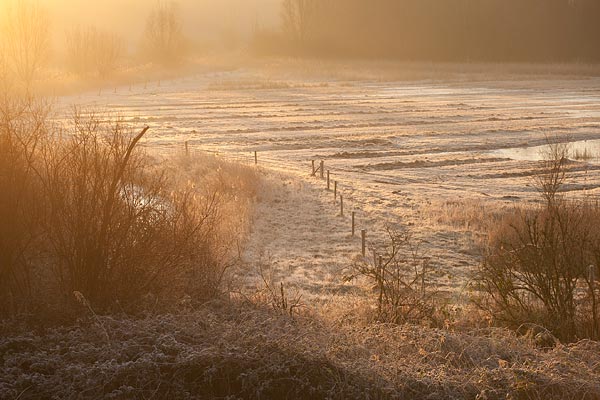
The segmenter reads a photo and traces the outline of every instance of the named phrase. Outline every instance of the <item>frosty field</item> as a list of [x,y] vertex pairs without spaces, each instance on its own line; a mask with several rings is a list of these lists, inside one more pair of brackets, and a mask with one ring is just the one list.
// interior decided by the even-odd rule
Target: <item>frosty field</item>
[[[586,154],[585,160],[572,160],[567,187],[570,196],[595,196],[600,190],[600,169],[598,165],[600,132],[600,79],[565,79],[545,78],[484,80],[471,82],[463,80],[401,82],[368,80],[302,79],[287,75],[271,76],[246,70],[202,75],[62,98],[58,102],[63,113],[74,103],[117,114],[136,127],[151,126],[144,145],[153,152],[166,153],[183,150],[186,141],[192,151],[207,151],[247,163],[254,163],[253,152],[258,151],[258,164],[265,176],[252,230],[242,256],[247,268],[239,275],[256,276],[259,264],[268,265],[275,277],[300,290],[305,299],[323,294],[348,294],[355,286],[343,282],[344,270],[360,252],[360,229],[366,229],[370,248],[383,252],[386,226],[409,228],[422,242],[422,253],[431,258],[438,286],[459,298],[481,258],[477,243],[484,239],[485,224],[497,211],[539,199],[531,183],[538,166],[539,151],[549,138],[573,142],[574,154]],[[311,178],[311,160],[323,160],[344,199],[345,215],[340,217],[340,206],[319,176]],[[350,236],[350,212],[356,211],[357,236]]]

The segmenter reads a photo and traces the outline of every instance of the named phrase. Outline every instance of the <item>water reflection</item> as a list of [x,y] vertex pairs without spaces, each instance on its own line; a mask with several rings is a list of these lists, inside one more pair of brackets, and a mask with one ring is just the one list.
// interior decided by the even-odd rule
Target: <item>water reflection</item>
[[[521,161],[538,161],[544,159],[545,155],[548,151],[548,145],[543,145],[539,146],[524,147],[501,149],[495,150],[490,152],[491,155],[501,158],[508,158]],[[583,141],[575,141],[569,143],[569,158],[575,160],[583,161],[593,163],[600,163],[600,140],[585,140]]]

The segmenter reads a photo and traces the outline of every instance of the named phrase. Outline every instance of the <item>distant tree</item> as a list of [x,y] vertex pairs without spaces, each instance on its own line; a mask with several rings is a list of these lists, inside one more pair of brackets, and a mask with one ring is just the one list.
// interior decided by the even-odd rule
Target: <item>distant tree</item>
[[28,0],[15,0],[6,7],[2,24],[2,32],[4,37],[3,50],[7,63],[24,84],[28,90],[47,58],[49,50],[49,19],[46,11],[36,2]]
[[81,28],[77,27],[67,33],[67,44],[66,42],[68,64],[71,71],[81,76],[87,76],[94,75],[100,78],[105,78],[113,74],[117,68],[123,53],[123,44],[121,38],[112,33],[99,30],[94,27]]
[[160,1],[148,16],[143,41],[143,50],[148,58],[154,62],[167,66],[172,66],[180,63],[184,55],[185,45],[185,41],[182,28],[182,24],[177,7],[173,2],[166,2]]
[[324,0],[283,0],[282,7],[282,21],[284,30],[291,40],[302,46],[306,45],[306,43],[315,24],[319,2]]

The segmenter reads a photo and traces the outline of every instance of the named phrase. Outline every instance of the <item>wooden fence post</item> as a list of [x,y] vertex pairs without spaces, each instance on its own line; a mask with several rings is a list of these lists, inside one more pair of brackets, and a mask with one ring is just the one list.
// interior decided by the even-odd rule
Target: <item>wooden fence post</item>
[[327,170],[327,190],[330,190],[330,172],[331,171]]
[[353,210],[352,215],[352,235],[354,238],[355,234],[355,213]]
[[185,152],[188,157],[189,155],[189,150],[188,141],[185,141]]
[[588,268],[588,272],[589,276],[588,276],[590,288],[590,296],[592,304],[592,320],[593,322],[592,335],[597,335],[597,331],[599,327],[598,324],[597,306],[597,302],[595,290],[596,272],[596,266],[591,264]]
[[377,254],[376,250],[373,250],[373,263],[375,264],[373,264],[376,269],[377,267]]
[[341,212],[340,214],[343,218],[344,214],[344,210],[343,195],[340,194],[340,210]]
[[325,161],[321,160],[320,165],[320,174],[322,180],[324,177],[324,162]]
[[258,163],[257,156],[257,151],[254,151],[254,157],[255,165],[259,164]]
[[362,244],[362,256],[365,257],[366,253],[366,230],[362,229],[364,230],[361,230]]
[[312,174],[310,175],[315,176],[315,160],[311,160],[312,162]]
[[383,305],[383,299],[385,284],[385,272],[383,266],[383,260],[381,255],[379,255],[378,262],[379,279],[380,285],[380,289],[378,301],[379,306],[381,312],[381,308]]
[[337,181],[334,181],[334,204],[337,198]]

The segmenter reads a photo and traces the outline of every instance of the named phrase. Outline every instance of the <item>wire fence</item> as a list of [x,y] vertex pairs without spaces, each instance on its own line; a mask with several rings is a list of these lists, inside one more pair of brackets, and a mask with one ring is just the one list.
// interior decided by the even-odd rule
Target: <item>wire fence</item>
[[[363,257],[367,257],[367,250],[377,257],[376,247],[378,243],[370,237],[368,228],[362,218],[361,205],[349,194],[354,191],[348,180],[328,169],[323,160],[306,160],[290,161],[282,160],[280,156],[276,157],[270,156],[270,152],[248,151],[235,152],[231,151],[221,151],[205,148],[185,142],[183,144],[159,146],[152,145],[148,147],[149,152],[162,157],[185,156],[213,156],[223,160],[248,166],[265,167],[269,169],[308,175],[323,182],[324,189],[332,193],[333,200],[332,204],[339,210],[338,216],[348,220],[348,228],[352,237],[361,238],[360,250]],[[600,194],[592,193],[584,188],[577,192],[570,192],[565,196],[565,200],[570,203],[577,203],[600,207]],[[361,173],[383,180],[387,183],[398,185],[417,181],[404,177],[401,182],[398,178],[375,172],[361,171]],[[339,172],[348,173],[356,172],[340,166]]]
[[367,249],[374,248],[375,244],[373,240],[369,240],[368,231],[360,217],[359,206],[349,194],[351,186],[339,177],[334,175],[331,170],[325,170],[325,161],[319,161],[318,165],[312,160],[312,172],[306,161],[287,161],[269,156],[268,152],[251,151],[237,152],[212,150],[185,142],[181,144],[171,144],[160,146],[148,145],[147,149],[150,154],[163,158],[181,157],[185,156],[198,157],[213,156],[228,162],[238,163],[242,165],[267,168],[286,172],[293,172],[319,178],[326,184],[325,190],[331,192],[333,198],[332,205],[337,208],[339,217],[348,220],[348,229],[351,236],[361,239],[360,250],[362,255],[366,257]]

